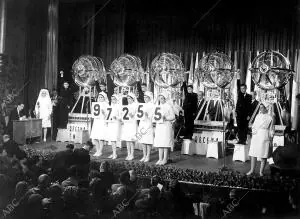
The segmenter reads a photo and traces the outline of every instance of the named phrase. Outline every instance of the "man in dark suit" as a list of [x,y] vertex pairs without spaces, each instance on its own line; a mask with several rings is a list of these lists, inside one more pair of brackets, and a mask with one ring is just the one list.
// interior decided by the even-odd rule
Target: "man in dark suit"
[[10,114],[8,125],[8,133],[11,137],[13,140],[13,120],[19,120],[25,117],[23,116],[25,115],[23,111],[24,109],[24,104],[20,102],[20,103],[17,104],[17,107],[12,110]]
[[62,151],[56,153],[51,166],[53,178],[52,180],[54,181],[59,180],[57,181],[61,182],[66,179],[67,173],[68,168],[74,164],[75,163],[73,149],[74,151],[74,146],[73,144],[69,144],[66,146],[66,150]]
[[88,141],[82,148],[78,148],[74,150],[74,156],[75,164],[77,167],[79,177],[81,177],[81,179],[87,179],[89,173],[90,161],[90,154],[89,154],[93,147],[93,145],[91,141]]
[[194,128],[194,121],[196,116],[197,110],[198,98],[196,93],[193,93],[193,86],[191,85],[186,86],[186,82],[184,82],[183,85],[183,87],[185,95],[183,106],[185,122],[185,139],[192,139]]
[[238,95],[238,98],[236,106],[237,125],[238,131],[238,137],[239,139],[238,144],[246,144],[248,127],[248,123],[250,119],[251,115],[251,102],[252,98],[251,95],[246,93],[247,86],[245,84],[241,84],[240,87],[240,91]]
[[68,115],[71,109],[73,98],[73,92],[69,86],[69,83],[65,81],[63,85],[63,87],[60,91],[60,95],[61,99],[59,103],[59,107],[60,121],[59,126],[62,128],[66,128],[68,123]]
[[199,111],[202,109],[198,118],[198,120],[204,120],[205,112],[206,105],[207,105],[205,100],[203,91],[200,91],[198,94],[198,99],[197,110],[197,114],[199,114]]
[[251,92],[251,98],[252,96],[251,105],[251,112],[250,116],[251,118],[254,112],[257,107],[258,103],[259,103],[256,99],[257,94],[255,90],[254,92]]

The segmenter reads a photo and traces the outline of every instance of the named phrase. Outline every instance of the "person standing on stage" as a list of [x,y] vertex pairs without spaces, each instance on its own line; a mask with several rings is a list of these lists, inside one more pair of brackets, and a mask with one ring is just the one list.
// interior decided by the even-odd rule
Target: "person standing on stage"
[[63,84],[63,88],[61,89],[60,94],[61,100],[59,104],[60,120],[60,124],[59,124],[61,128],[66,128],[68,123],[68,115],[71,109],[71,107],[73,99],[73,95],[72,91],[69,86],[69,83],[65,81]]
[[168,98],[168,94],[164,92],[160,93],[158,97],[161,108],[161,114],[163,118],[163,122],[161,123],[157,123],[156,125],[154,139],[153,147],[159,148],[159,159],[156,163],[156,165],[163,165],[167,164],[168,154],[168,149],[173,148],[174,140],[174,134],[172,122],[173,123],[175,119],[174,109],[173,111],[171,104],[167,102]]
[[113,159],[117,159],[117,142],[121,141],[120,140],[121,132],[121,123],[120,118],[121,120],[121,114],[120,110],[121,110],[119,102],[119,98],[117,94],[113,94],[111,97],[111,111],[109,121],[107,121],[107,128],[106,141],[110,141],[112,145],[112,155],[111,155],[107,158]]
[[98,95],[98,100],[96,101],[100,103],[100,113],[99,117],[94,119],[93,124],[92,130],[91,132],[91,136],[90,136],[93,141],[93,145],[94,143],[96,147],[96,153],[92,156],[102,156],[103,148],[106,139],[107,129],[106,114],[106,110],[108,106],[108,98],[106,93],[104,92],[100,92]]
[[[128,111],[124,113],[123,119],[121,138],[122,141],[126,141],[127,149],[127,156],[125,160],[133,160],[134,158],[134,147],[136,139],[137,131],[137,121],[135,117],[135,116],[137,109],[137,102],[136,97],[134,93],[128,93],[127,97],[128,101],[128,106],[127,104]],[[127,117],[127,122],[124,118]]]
[[152,118],[154,109],[153,98],[153,93],[148,91],[147,90],[144,94],[144,98],[145,102],[144,109],[145,119],[141,120],[140,121],[137,134],[137,138],[138,142],[142,144],[143,154],[143,158],[139,161],[144,162],[149,162],[150,158],[151,151],[151,147],[153,144],[154,136],[154,132],[152,122]]
[[198,120],[204,120],[205,112],[205,110],[204,110],[207,104],[205,102],[204,93],[203,91],[199,91],[198,96],[197,111],[198,114],[199,112],[202,108],[202,111],[199,117],[198,116]]
[[24,119],[26,117],[23,111],[24,109],[24,104],[20,102],[16,105],[18,106],[11,111],[8,123],[7,129],[8,133],[11,137],[13,140],[13,120],[17,120]]
[[137,88],[138,96],[137,101],[140,103],[145,103],[144,96],[144,95],[147,90],[147,85],[146,83],[142,83],[142,85],[139,81],[137,84]]
[[256,108],[259,102],[256,100],[257,94],[257,93],[258,92],[254,91],[252,92],[251,93],[251,98],[252,96],[251,105],[251,112],[250,116],[252,116],[255,111]]
[[51,120],[52,108],[52,104],[51,99],[49,93],[47,89],[41,89],[39,96],[36,103],[35,108],[36,118],[42,119],[42,124],[43,132],[44,142],[46,142],[48,128],[51,128]]
[[254,173],[256,163],[256,159],[259,158],[261,159],[260,174],[260,176],[263,176],[263,174],[267,158],[268,158],[271,152],[270,150],[274,134],[274,121],[272,117],[268,112],[267,107],[262,104],[261,104],[259,108],[259,113],[256,117],[254,122],[252,126],[252,137],[250,146],[249,155],[251,158],[251,168],[247,175]]
[[241,84],[237,102],[236,107],[237,126],[238,130],[238,140],[239,138],[238,144],[246,144],[248,128],[248,123],[250,119],[251,115],[251,102],[252,98],[251,95],[247,94],[246,91],[247,87],[245,84]]
[[193,93],[193,86],[191,85],[186,86],[186,82],[183,82],[183,87],[185,96],[183,106],[185,122],[185,139],[192,139],[194,128],[194,121],[196,117],[197,109],[198,98],[196,93]]
[[53,136],[52,136],[54,141],[55,140],[57,135],[57,129],[59,126],[59,99],[60,99],[58,95],[57,90],[54,89],[52,92],[51,100],[52,102],[52,122]]

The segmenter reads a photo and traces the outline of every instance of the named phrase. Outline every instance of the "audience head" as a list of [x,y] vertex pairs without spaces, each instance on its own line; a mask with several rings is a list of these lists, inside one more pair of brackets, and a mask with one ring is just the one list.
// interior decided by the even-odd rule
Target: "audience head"
[[130,175],[128,171],[123,171],[120,175],[119,180],[122,185],[129,185],[130,183]]
[[136,175],[134,171],[135,170],[129,170],[130,180],[131,182],[135,182],[136,180]]
[[99,172],[108,172],[109,170],[109,163],[107,161],[103,161],[100,166],[99,170],[101,171]]
[[89,180],[91,180],[95,178],[100,178],[100,173],[96,170],[92,169],[94,170],[90,170],[89,175]]
[[43,197],[41,195],[37,194],[33,194],[29,196],[27,203],[28,209],[28,213],[30,214],[28,218],[42,218],[43,210],[43,203],[42,205]]
[[94,146],[92,142],[91,141],[87,141],[83,147],[87,150],[90,151],[92,150]]
[[187,88],[187,92],[189,93],[193,93],[193,86],[192,85],[188,85]]
[[157,186],[161,181],[160,177],[159,177],[155,175],[155,177],[154,175],[151,179],[151,186]]
[[74,186],[68,186],[64,189],[63,194],[63,200],[65,201],[65,205],[68,206],[72,207],[76,206],[78,195],[78,187]]
[[142,92],[146,92],[147,90],[147,84],[146,83],[142,83],[141,86]]
[[47,174],[43,174],[39,176],[38,179],[38,186],[41,188],[45,188],[49,187],[50,183],[50,178]]
[[242,94],[245,94],[247,89],[247,88],[246,84],[241,84],[240,86],[240,90]]
[[10,135],[8,134],[4,134],[3,137],[3,142],[5,143],[9,141],[10,139]]
[[66,89],[70,88],[69,87],[69,82],[65,81],[63,84],[63,87]]
[[72,144],[67,144],[66,147],[67,150],[73,151],[74,147],[74,145]]
[[51,199],[56,200],[60,198],[62,194],[62,188],[59,184],[55,183],[56,184],[52,184],[49,188],[49,195]]
[[15,189],[15,198],[18,200],[24,196],[28,190],[29,186],[28,188],[28,183],[24,181],[20,181],[16,184]]

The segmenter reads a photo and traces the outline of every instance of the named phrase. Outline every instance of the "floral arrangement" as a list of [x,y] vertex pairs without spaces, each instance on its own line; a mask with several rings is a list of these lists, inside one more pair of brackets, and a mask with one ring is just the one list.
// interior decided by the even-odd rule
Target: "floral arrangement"
[[[295,179],[279,176],[274,178],[270,177],[247,176],[238,172],[204,172],[200,170],[190,169],[181,169],[175,166],[162,166],[148,165],[143,163],[139,163],[118,161],[108,161],[112,172],[117,176],[123,171],[128,170],[134,170],[136,174],[140,178],[150,178],[155,175],[160,177],[164,181],[170,181],[175,179],[183,183],[194,184],[200,186],[205,186],[223,188],[231,188],[261,191],[290,191],[296,188],[297,183]],[[35,150],[24,146],[24,150],[29,158],[37,156],[42,157],[45,161],[50,161],[55,157],[55,152],[43,150]],[[95,169],[99,169],[100,163],[99,161],[91,161],[91,168]]]

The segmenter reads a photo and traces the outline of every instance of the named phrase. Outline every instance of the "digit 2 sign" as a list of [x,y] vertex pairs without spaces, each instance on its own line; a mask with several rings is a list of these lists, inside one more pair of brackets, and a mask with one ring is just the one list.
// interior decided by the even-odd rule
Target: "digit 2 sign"
[[161,109],[161,106],[157,106],[156,108],[155,106],[155,109],[153,117],[153,122],[158,123],[163,123],[163,117]]
[[130,119],[129,113],[129,109],[128,106],[123,106],[122,109],[122,120],[125,121],[129,121]]
[[92,105],[92,118],[99,118],[100,116],[100,103],[98,102],[93,102]]

